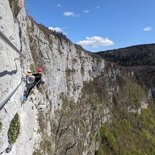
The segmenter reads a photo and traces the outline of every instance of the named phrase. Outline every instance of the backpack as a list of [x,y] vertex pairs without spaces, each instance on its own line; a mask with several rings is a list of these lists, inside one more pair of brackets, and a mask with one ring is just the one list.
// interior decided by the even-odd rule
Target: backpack
[[26,79],[27,84],[33,84],[35,81],[35,77],[33,76],[28,76]]

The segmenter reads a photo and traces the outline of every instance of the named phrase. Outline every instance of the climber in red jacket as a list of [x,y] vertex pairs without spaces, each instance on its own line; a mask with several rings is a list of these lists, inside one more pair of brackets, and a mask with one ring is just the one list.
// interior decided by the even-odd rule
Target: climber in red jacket
[[38,73],[32,74],[32,72],[33,71],[29,70],[28,71],[26,74],[26,91],[25,89],[24,94],[21,100],[23,101],[27,100],[28,97],[32,89],[36,86],[38,88],[40,84],[44,84],[45,83],[42,79],[42,74],[43,70],[42,67],[38,67],[37,72]]

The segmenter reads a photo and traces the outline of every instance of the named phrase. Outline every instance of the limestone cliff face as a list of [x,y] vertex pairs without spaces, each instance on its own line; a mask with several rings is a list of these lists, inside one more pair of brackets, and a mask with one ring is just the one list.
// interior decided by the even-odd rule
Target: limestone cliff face
[[[24,81],[21,85],[3,108],[1,109],[0,114],[0,153],[5,154],[5,149],[9,147],[9,143],[14,143],[10,154],[32,154],[34,146],[34,138],[37,133],[37,112],[35,106],[29,103],[30,104],[21,105],[20,98],[23,93],[24,85]],[[21,81],[22,75],[24,75],[24,68],[27,67],[32,60],[30,60],[29,51],[27,52],[26,59],[22,61],[19,54],[10,46],[6,40],[0,37],[0,89],[1,87],[0,96],[1,105],[17,86]],[[0,30],[12,43],[21,53],[27,50],[28,46],[24,44],[21,37],[20,33],[20,25],[17,19],[15,19],[11,10],[10,5],[8,0],[3,0],[5,1],[0,1]],[[16,114],[18,114],[18,119],[14,119]],[[17,133],[18,127],[19,127],[21,132]],[[23,14],[21,17],[26,18]],[[18,120],[20,122],[17,127]],[[16,138],[18,133],[18,140]],[[24,19],[20,20],[24,22]],[[14,122],[11,120],[15,120]],[[16,143],[13,142],[16,141]],[[24,8],[23,11],[24,13]],[[23,43],[23,47],[22,46]]]
[[[7,103],[2,108],[0,112],[0,153],[5,154],[5,151],[11,143],[12,149],[8,154],[13,155],[43,155],[47,154],[52,155],[93,155],[101,150],[102,143],[106,141],[110,147],[108,137],[101,139],[102,135],[101,128],[107,122],[112,122],[114,113],[119,112],[120,106],[125,107],[128,113],[136,113],[141,114],[142,110],[147,108],[148,104],[148,95],[137,82],[133,72],[119,66],[114,63],[106,61],[99,55],[87,52],[79,46],[74,44],[68,39],[61,34],[49,31],[47,28],[34,22],[32,18],[27,16],[23,1],[9,0],[0,1],[0,30],[17,48],[24,57],[17,53],[1,36],[0,41],[0,96],[1,104],[17,86],[19,84],[27,69],[31,69],[35,72],[38,66],[43,66],[43,77],[46,83],[38,89],[34,89],[25,104],[21,104],[20,99],[24,91],[25,83],[23,82]],[[137,96],[133,95],[138,92]],[[131,102],[133,104],[127,104]]]
[[[92,80],[103,72],[105,66],[104,61],[98,57],[94,57],[82,50],[78,48],[71,42],[51,34],[48,36],[26,15],[25,8],[13,3],[13,1],[4,0],[0,2],[0,11],[1,16],[0,21],[1,31],[19,50],[26,58],[22,58],[2,37],[0,41],[0,83],[1,88],[0,95],[1,102],[3,102],[20,82],[22,77],[26,71],[26,70],[30,68],[35,71],[37,66],[42,66],[44,70],[44,78],[46,83],[40,91],[34,90],[34,94],[31,94],[28,101],[23,106],[20,101],[20,97],[23,93],[23,90],[25,86],[24,82],[10,99],[0,112],[0,121],[2,125],[0,135],[0,152],[5,152],[5,150],[9,145],[10,141],[9,136],[9,131],[12,121],[16,113],[19,115],[20,129],[18,137],[13,144],[10,154],[25,154],[25,155],[34,153],[35,145],[40,144],[39,140],[42,141],[43,134],[38,132],[41,130],[53,139],[51,139],[51,148],[53,149],[50,153],[58,151],[57,146],[54,141],[51,130],[52,130],[51,121],[54,120],[56,125],[59,118],[56,118],[55,111],[62,108],[65,98],[75,103],[82,97],[81,93],[84,83]],[[44,127],[39,126],[42,120],[46,122]],[[38,112],[39,106],[43,108],[42,112]],[[42,151],[48,151],[39,149]],[[11,11],[10,4],[12,7]],[[16,7],[12,5],[17,5]],[[18,11],[14,9],[19,9]]]

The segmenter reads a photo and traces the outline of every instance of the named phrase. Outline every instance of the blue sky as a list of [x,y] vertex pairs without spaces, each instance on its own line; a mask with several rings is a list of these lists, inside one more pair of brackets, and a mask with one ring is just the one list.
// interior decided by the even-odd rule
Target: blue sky
[[113,49],[135,45],[142,44],[155,43],[155,0],[43,0],[26,0],[27,13],[33,17],[37,22],[44,25],[50,29],[54,29],[63,33],[74,43],[79,44],[89,51],[99,51]]

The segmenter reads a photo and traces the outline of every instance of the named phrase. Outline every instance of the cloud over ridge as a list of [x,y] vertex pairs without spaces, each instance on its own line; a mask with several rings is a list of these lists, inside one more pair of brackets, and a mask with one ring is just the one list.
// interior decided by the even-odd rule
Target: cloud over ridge
[[59,27],[48,27],[49,29],[57,32],[63,32],[63,30]]
[[78,42],[77,44],[78,44],[85,47],[89,47],[98,48],[102,46],[109,46],[114,44],[115,43],[111,40],[107,38],[104,38],[100,36],[93,36],[91,37],[86,37],[86,39]]

